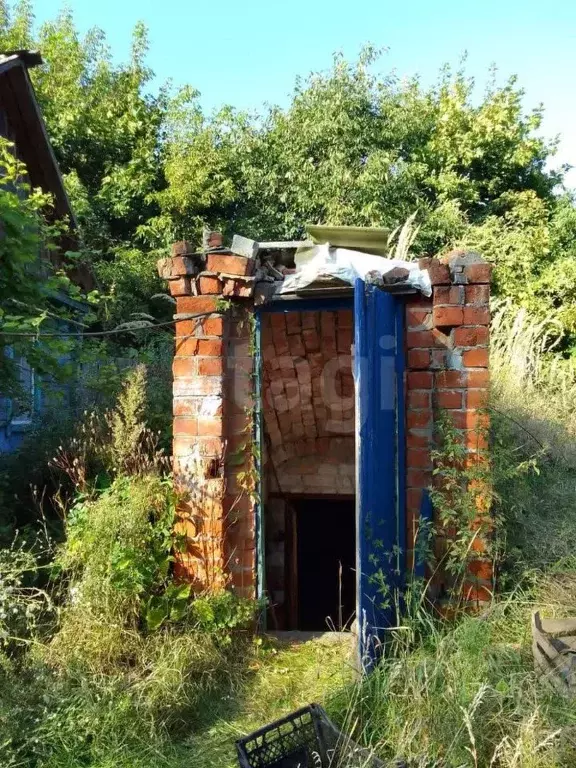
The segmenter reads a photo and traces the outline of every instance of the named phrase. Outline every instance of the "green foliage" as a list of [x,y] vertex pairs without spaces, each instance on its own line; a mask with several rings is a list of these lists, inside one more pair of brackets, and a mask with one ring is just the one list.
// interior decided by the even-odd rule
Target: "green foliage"
[[535,576],[570,561],[576,544],[576,384],[576,371],[574,358],[564,359],[548,349],[558,344],[561,329],[557,323],[541,320],[523,311],[516,313],[504,306],[494,316],[491,337],[491,367],[493,374],[491,409],[493,437],[493,464],[496,508],[501,522],[499,547],[505,582],[515,584],[529,573]]
[[[152,75],[144,62],[148,44],[146,31],[142,25],[135,26],[130,59],[126,64],[115,65],[101,29],[91,29],[82,39],[76,27],[70,10],[64,10],[55,19],[35,28],[32,4],[25,1],[16,4],[11,21],[5,22],[1,35],[2,50],[35,47],[42,52],[45,64],[31,72],[61,170],[70,180],[69,188],[90,245],[108,250],[111,243],[125,241],[149,214],[148,194],[161,182],[162,172],[159,154],[162,115],[165,108],[165,95],[149,96],[144,93]],[[9,11],[4,6],[4,17],[8,19]]]
[[174,507],[168,482],[152,475],[136,479],[121,477],[94,499],[79,499],[71,509],[66,521],[66,541],[57,562],[58,566],[69,575],[70,588],[77,597],[73,610],[83,616],[88,610],[98,617],[115,617],[132,625],[138,624],[153,589],[163,590],[168,587],[173,539]]
[[[42,344],[34,343],[24,334],[36,334],[42,328],[50,327],[50,320],[56,316],[50,309],[50,299],[60,291],[70,293],[72,288],[64,272],[57,273],[48,258],[41,258],[41,251],[49,253],[56,239],[64,230],[64,223],[48,224],[45,214],[51,204],[50,197],[38,190],[33,190],[25,180],[26,170],[22,163],[15,157],[12,144],[0,136],[0,165],[3,171],[0,192],[0,220],[2,224],[2,237],[0,241],[0,320],[2,332],[0,339],[0,390],[3,395],[19,395],[18,368],[13,358],[25,356],[29,364],[40,374],[47,374],[60,379],[70,372],[70,365],[65,364],[62,358],[71,347],[63,340],[51,339]],[[12,355],[6,354],[6,346],[11,346]]]
[[[443,541],[444,549],[436,566],[451,573],[453,577],[463,577],[471,560],[477,557],[474,542],[478,539],[484,540],[489,547],[489,533],[498,522],[489,513],[492,507],[491,498],[492,472],[486,452],[481,451],[471,456],[461,433],[455,428],[447,414],[440,413],[435,423],[437,443],[432,453],[434,482],[429,492],[436,518],[432,533],[437,543]],[[486,439],[486,429],[477,429],[478,439]]]
[[103,293],[102,320],[115,324],[138,312],[168,318],[171,308],[154,298],[162,290],[153,267],[157,252],[175,238],[199,238],[203,225],[264,239],[301,236],[306,222],[396,227],[414,213],[419,227],[415,254],[433,254],[453,246],[476,247],[496,266],[496,291],[542,317],[554,315],[565,330],[564,348],[571,348],[576,322],[572,253],[576,247],[576,215],[572,198],[561,189],[564,169],[550,170],[556,143],[540,137],[542,110],[524,111],[523,93],[513,78],[501,85],[494,70],[485,93],[479,99],[463,65],[459,72],[445,68],[434,85],[425,87],[417,77],[406,82],[376,69],[379,52],[368,46],[352,64],[337,56],[331,69],[298,81],[287,108],[267,106],[257,114],[242,113],[227,105],[212,114],[204,114],[198,93],[190,86],[173,95],[167,87],[151,88],[152,72],[146,64],[147,31],[137,24],[129,61],[115,64],[102,31],[94,28],[82,38],[69,11],[35,29],[31,3],[21,2],[10,12],[6,7],[0,37],[5,48],[36,46],[42,50],[46,64],[31,73]]
[[173,113],[166,171],[170,187],[160,195],[183,230],[211,215],[214,223],[235,222],[235,226],[256,236],[298,236],[306,222],[395,226],[418,209],[424,224],[419,243],[421,249],[432,251],[444,246],[448,237],[462,231],[467,221],[477,222],[509,210],[506,194],[528,190],[548,200],[559,176],[543,169],[553,147],[534,135],[542,117],[539,111],[523,115],[520,91],[513,80],[499,88],[494,81],[478,107],[472,102],[473,82],[462,72],[453,73],[446,69],[435,86],[426,90],[417,79],[407,82],[372,73],[378,52],[367,48],[355,64],[337,58],[331,70],[298,82],[288,109],[269,108],[260,119],[225,108],[211,118],[203,117],[197,102]]
[[5,649],[11,648],[16,644],[24,643],[37,633],[40,624],[52,606],[49,594],[37,586],[38,557],[24,540],[18,544],[13,543],[11,547],[0,550],[0,645]]
[[499,87],[495,75],[481,100],[474,96],[474,82],[462,71],[443,70],[436,85],[425,88],[417,78],[407,82],[373,71],[378,52],[367,48],[354,64],[337,57],[331,70],[298,82],[288,108],[269,107],[256,116],[237,112],[228,106],[210,116],[204,115],[194,93],[169,111],[165,169],[167,187],[156,194],[162,213],[149,229],[168,228],[175,237],[198,235],[204,222],[228,232],[241,231],[261,239],[301,237],[306,222],[395,227],[415,213],[419,229],[414,246],[415,254],[434,254],[451,246],[476,248],[496,266],[496,292],[542,316],[556,316],[568,334],[572,333],[575,313],[571,288],[576,215],[572,198],[561,190],[563,170],[549,170],[556,144],[538,136],[543,111],[523,112],[523,93],[514,79]]
[[226,591],[215,594],[196,597],[191,606],[190,612],[192,623],[202,631],[212,634],[225,644],[230,644],[232,631],[240,629],[247,629],[253,623],[257,606],[253,600],[238,598],[230,592]]

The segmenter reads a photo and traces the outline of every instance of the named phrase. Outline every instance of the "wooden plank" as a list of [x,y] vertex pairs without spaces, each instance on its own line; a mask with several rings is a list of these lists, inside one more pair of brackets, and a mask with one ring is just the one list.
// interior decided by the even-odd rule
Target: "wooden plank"
[[14,140],[17,146],[18,154],[27,166],[31,183],[54,195],[55,210],[58,216],[68,216],[74,226],[75,222],[55,157],[51,146],[29,77],[21,64],[0,75],[0,105],[5,108],[10,122],[14,130]]
[[537,611],[532,615],[532,628],[533,642],[532,647],[535,669],[546,680],[565,693],[576,694],[576,653],[561,639],[548,634],[543,629],[547,621],[542,619]]
[[576,634],[576,618],[554,619],[543,618],[539,617],[541,630],[546,633],[557,637],[561,637],[567,635],[572,635]]

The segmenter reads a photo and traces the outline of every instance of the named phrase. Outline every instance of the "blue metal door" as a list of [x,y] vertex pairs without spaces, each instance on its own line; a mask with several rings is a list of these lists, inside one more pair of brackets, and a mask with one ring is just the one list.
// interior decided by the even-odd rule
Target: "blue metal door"
[[354,371],[356,386],[356,458],[357,612],[359,635],[359,659],[362,669],[368,670],[377,658],[386,629],[394,625],[404,567],[405,524],[404,515],[404,416],[403,393],[403,301],[362,280],[357,280],[355,286],[355,338]]

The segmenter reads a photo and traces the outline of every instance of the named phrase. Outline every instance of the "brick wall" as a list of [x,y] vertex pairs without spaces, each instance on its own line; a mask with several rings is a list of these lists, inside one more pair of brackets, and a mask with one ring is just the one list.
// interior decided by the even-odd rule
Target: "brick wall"
[[302,494],[353,494],[355,477],[354,448],[355,417],[354,412],[354,386],[351,355],[353,334],[351,310],[275,313],[263,315],[262,325],[263,392],[262,396],[267,453],[267,486],[271,492]]
[[[461,433],[471,462],[485,461],[487,414],[484,408],[487,403],[489,379],[488,367],[490,266],[473,253],[453,252],[441,260],[429,259],[421,260],[420,265],[429,270],[433,286],[433,295],[429,299],[421,296],[409,298],[406,304],[406,422],[407,538],[409,550],[408,563],[413,562],[413,547],[419,524],[423,493],[434,482],[431,452],[434,445],[434,423],[442,410]],[[471,577],[466,587],[465,599],[487,599],[491,587],[492,565],[481,557],[486,543],[479,537],[472,543],[480,558],[471,565]],[[447,586],[445,574],[437,573],[434,580],[439,593]],[[478,509],[482,508],[481,499],[488,489],[478,488]]]
[[195,589],[216,589],[228,584],[241,596],[253,596],[255,583],[255,540],[252,461],[253,353],[250,344],[253,308],[252,303],[238,299],[232,308],[222,301],[223,295],[237,297],[255,290],[249,274],[253,266],[249,259],[216,250],[206,256],[194,253],[190,245],[184,242],[175,244],[172,258],[159,261],[159,272],[168,282],[171,295],[176,298],[175,353],[173,365],[173,400],[174,418],[173,466],[176,488],[183,494],[178,507],[178,530],[183,534],[184,550],[177,554],[176,572],[179,578],[190,582]]

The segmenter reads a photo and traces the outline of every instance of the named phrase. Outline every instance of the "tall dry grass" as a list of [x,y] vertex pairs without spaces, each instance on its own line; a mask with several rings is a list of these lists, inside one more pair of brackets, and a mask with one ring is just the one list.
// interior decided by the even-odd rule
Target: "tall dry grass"
[[536,608],[549,616],[576,615],[576,364],[560,353],[560,330],[553,322],[532,318],[526,310],[514,311],[506,304],[495,305],[491,333],[492,395],[491,399],[493,475],[500,528],[499,596],[481,616],[464,616],[455,624],[432,619],[419,601],[411,601],[402,624],[406,629],[394,636],[385,659],[373,674],[333,703],[342,724],[383,758],[403,757],[412,768],[566,768],[576,765],[576,706],[539,681],[533,671],[529,617]]

